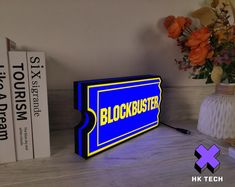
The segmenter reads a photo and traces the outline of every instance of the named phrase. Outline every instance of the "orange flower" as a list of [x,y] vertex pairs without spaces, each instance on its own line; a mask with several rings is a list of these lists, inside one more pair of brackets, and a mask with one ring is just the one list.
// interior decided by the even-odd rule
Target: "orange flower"
[[205,64],[205,61],[208,55],[209,51],[209,46],[207,46],[209,45],[205,46],[201,45],[203,46],[198,46],[197,48],[193,48],[190,52],[189,55],[189,59],[191,63],[191,65],[195,66],[200,65],[200,66]]
[[182,17],[177,17],[176,19],[176,23],[177,21],[179,25],[183,28],[187,27],[185,26],[190,26],[192,22],[190,18],[184,17],[180,16]]
[[191,33],[191,34],[187,42],[186,41],[186,46],[193,48],[197,48],[199,45],[204,46],[208,44],[209,42],[209,38],[211,34],[208,29],[209,28],[205,27],[203,28],[202,28]]
[[166,17],[164,21],[164,25],[167,30],[171,24],[175,21],[175,17],[171,15],[167,17]]
[[175,39],[179,37],[183,31],[185,27],[191,25],[191,19],[184,17],[179,17],[175,18],[174,16],[169,16],[165,19],[164,24],[165,27],[168,31],[168,36],[171,38]]
[[175,39],[179,37],[182,32],[182,30],[179,24],[175,21],[173,24],[172,23],[170,27],[169,25],[168,32],[168,37]]

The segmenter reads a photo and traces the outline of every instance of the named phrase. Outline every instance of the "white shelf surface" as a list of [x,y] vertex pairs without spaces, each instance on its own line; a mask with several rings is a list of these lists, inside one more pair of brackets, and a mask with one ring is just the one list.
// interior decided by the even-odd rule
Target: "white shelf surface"
[[[209,147],[215,143],[221,148],[221,153],[218,158],[221,163],[220,169],[213,175],[220,176],[224,176],[223,186],[233,186],[235,182],[235,159],[228,156],[228,149],[229,145],[217,140],[201,134],[196,129],[196,121],[179,121],[170,123],[172,125],[189,129],[192,131],[192,135],[185,135],[164,126],[160,126],[157,128],[100,154],[90,159],[85,160],[74,154],[73,131],[72,129],[53,131],[51,134],[52,154],[51,158],[22,161],[15,163],[4,164],[0,165],[0,186],[15,186],[20,187],[35,186],[54,186],[59,187],[63,186],[90,187],[99,187],[122,186],[126,187],[147,186],[151,187],[160,186],[197,186],[198,183],[191,183],[191,177],[200,175],[194,168],[194,164],[197,159],[194,155],[195,148],[201,144]],[[212,175],[207,169],[202,175]]]

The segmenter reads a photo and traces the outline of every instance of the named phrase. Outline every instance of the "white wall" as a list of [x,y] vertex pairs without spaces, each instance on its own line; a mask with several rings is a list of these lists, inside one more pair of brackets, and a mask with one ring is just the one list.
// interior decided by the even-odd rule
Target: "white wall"
[[177,15],[187,15],[191,11],[200,7],[203,0],[0,0],[0,35],[9,37],[17,42],[18,46],[22,49],[27,49],[45,51],[47,55],[48,81],[49,89],[70,89],[74,80],[112,77],[153,73],[161,75],[166,86],[174,86],[203,85],[200,81],[197,81],[188,79],[188,73],[179,72],[174,62],[174,58],[179,56],[179,50],[176,46],[174,41],[168,38],[162,24],[162,18],[170,14]]

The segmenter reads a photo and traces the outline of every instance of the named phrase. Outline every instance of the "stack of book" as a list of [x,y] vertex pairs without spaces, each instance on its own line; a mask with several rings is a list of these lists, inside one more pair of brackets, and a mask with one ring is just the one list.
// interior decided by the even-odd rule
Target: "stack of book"
[[15,51],[15,43],[8,39],[0,37],[0,164],[3,163],[28,159],[48,157],[50,156],[50,146],[49,123],[48,111],[47,90],[45,58],[45,54],[41,52]]

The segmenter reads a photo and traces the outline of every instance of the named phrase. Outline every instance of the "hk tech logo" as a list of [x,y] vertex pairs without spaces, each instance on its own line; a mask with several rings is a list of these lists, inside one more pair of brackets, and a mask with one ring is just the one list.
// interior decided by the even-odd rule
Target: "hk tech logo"
[[[204,145],[200,144],[195,150],[194,154],[198,159],[195,163],[194,167],[201,175],[207,168],[213,175],[220,167],[220,163],[218,159],[218,158],[220,154],[220,150],[216,145],[212,145],[208,150]],[[214,176],[192,176],[192,182],[207,182],[211,183],[212,182],[223,182],[223,176],[216,176],[212,175]]]
[[201,145],[200,146],[196,148],[194,155],[195,153],[195,155],[198,159],[195,164],[195,169],[200,173],[201,173],[207,168],[213,173],[214,173],[219,169],[220,163],[217,159],[220,153],[220,149],[215,145],[211,146],[208,151],[205,146]]

